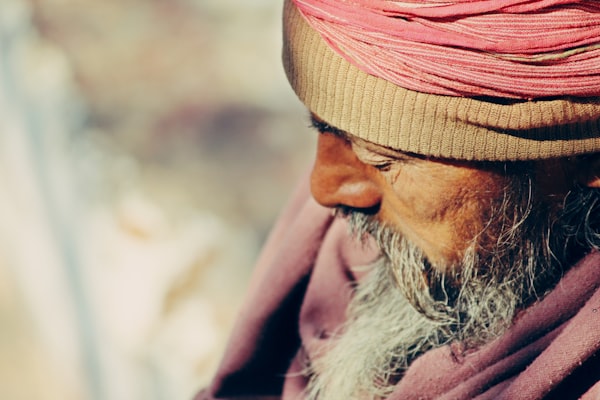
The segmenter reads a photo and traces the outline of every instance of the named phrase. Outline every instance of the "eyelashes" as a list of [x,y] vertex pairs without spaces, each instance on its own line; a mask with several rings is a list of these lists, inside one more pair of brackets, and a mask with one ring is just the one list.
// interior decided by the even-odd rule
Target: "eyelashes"
[[390,160],[389,162],[387,162],[376,164],[372,164],[373,167],[382,172],[387,172],[391,170],[393,164]]
[[404,154],[399,153],[392,156],[378,152],[369,148],[369,146],[364,146],[361,140],[354,138],[346,132],[327,123],[321,120],[317,116],[311,114],[309,127],[316,130],[321,134],[332,134],[345,140],[352,145],[353,151],[362,162],[373,167],[381,172],[389,172],[395,165],[400,164],[409,163],[420,157],[414,157]]

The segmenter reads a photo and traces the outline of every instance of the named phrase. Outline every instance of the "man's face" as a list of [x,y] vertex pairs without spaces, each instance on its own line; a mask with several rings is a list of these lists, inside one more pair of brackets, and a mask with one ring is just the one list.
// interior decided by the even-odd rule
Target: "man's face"
[[491,250],[490,233],[494,228],[487,226],[494,211],[499,209],[509,181],[498,167],[484,167],[481,163],[436,160],[392,150],[365,141],[331,127],[313,117],[315,127],[321,131],[318,141],[317,156],[311,178],[311,190],[316,200],[324,206],[347,208],[371,214],[380,222],[400,233],[422,251],[428,262],[440,272],[447,272],[463,258],[466,249],[470,247],[477,251]]
[[312,363],[309,373],[311,398],[361,398],[364,393],[379,393],[383,399],[393,390],[394,382],[416,357],[432,348],[453,342],[460,342],[466,350],[487,342],[502,334],[517,313],[553,288],[566,268],[591,248],[598,248],[597,226],[589,223],[598,194],[576,182],[577,168],[587,164],[586,160],[566,159],[507,163],[448,161],[399,152],[361,140],[326,123],[313,116],[313,124],[319,132],[317,155],[311,179],[311,190],[316,200],[324,206],[336,208],[347,214],[350,225],[357,234],[371,233],[382,250],[382,256],[373,266],[372,273],[357,285],[355,296],[348,309],[347,321],[330,349]]

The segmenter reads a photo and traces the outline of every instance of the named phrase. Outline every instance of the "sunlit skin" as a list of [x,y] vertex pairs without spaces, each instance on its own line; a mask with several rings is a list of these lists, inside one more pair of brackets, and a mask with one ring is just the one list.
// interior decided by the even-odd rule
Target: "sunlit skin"
[[[360,139],[327,124],[313,115],[313,124],[321,133],[318,139],[316,158],[311,177],[311,190],[314,197],[319,203],[327,207],[345,206],[375,215],[378,220],[395,228],[422,250],[430,263],[440,271],[460,262],[467,247],[473,244],[479,245],[478,238],[489,220],[491,211],[502,199],[508,179],[498,167],[472,162],[430,158],[389,149]],[[551,162],[540,163],[541,175],[550,179],[542,179],[548,199],[557,199],[564,195],[573,182],[567,180],[564,166]]]

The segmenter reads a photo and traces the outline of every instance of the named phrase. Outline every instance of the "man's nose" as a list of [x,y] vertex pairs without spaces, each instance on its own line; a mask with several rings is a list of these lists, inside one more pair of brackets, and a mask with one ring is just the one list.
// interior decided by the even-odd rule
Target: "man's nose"
[[379,187],[372,177],[373,171],[368,171],[371,167],[360,161],[355,154],[349,141],[344,138],[331,133],[323,133],[319,135],[317,146],[317,154],[311,177],[311,190],[314,198],[322,205],[328,207],[338,207],[343,206],[355,209],[374,209],[379,207],[381,200],[381,192]]

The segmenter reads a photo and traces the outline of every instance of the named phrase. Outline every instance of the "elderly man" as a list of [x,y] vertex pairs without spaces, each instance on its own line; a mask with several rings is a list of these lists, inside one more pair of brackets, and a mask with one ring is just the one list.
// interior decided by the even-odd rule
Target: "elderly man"
[[245,305],[215,380],[197,399],[543,399],[600,398],[600,97],[600,5],[597,1],[555,0],[355,0],[287,0],[284,11],[284,66],[293,89],[309,110],[312,124],[319,133],[317,154],[309,185],[302,183],[272,234],[259,261]]

